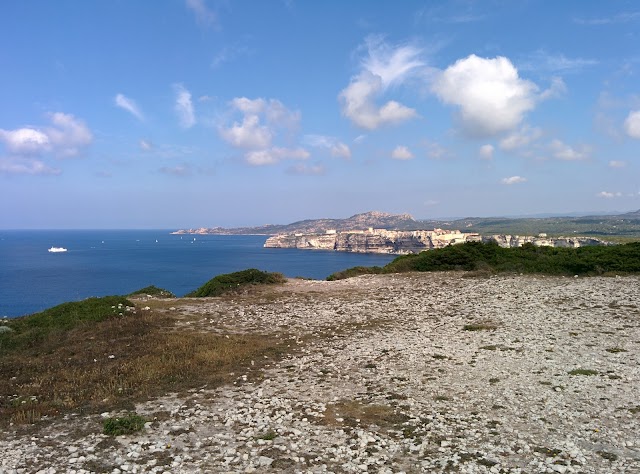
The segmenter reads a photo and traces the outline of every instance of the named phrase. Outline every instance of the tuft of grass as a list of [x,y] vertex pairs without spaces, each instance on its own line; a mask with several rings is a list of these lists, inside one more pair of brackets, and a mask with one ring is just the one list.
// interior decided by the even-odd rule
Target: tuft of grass
[[134,413],[130,413],[121,417],[105,419],[103,423],[103,434],[111,436],[115,436],[131,434],[142,431],[147,420],[141,416]]
[[485,321],[483,322],[478,322],[464,325],[462,330],[469,331],[492,331],[498,328],[497,324],[489,321]]
[[626,350],[618,347],[615,347],[611,348],[607,348],[606,351],[610,353],[616,353],[627,352]]
[[598,371],[590,369],[574,369],[570,371],[567,374],[576,376],[578,375],[589,376],[598,375],[599,373]]
[[241,271],[227,274],[218,275],[196,290],[187,294],[186,297],[211,297],[220,296],[228,293],[235,292],[248,286],[259,285],[280,284],[286,282],[286,278],[281,273],[271,273],[265,272],[255,269],[249,269]]
[[175,298],[175,294],[167,290],[152,285],[140,289],[133,292],[126,296],[132,297],[140,295],[145,296],[151,296],[159,298]]
[[272,430],[268,430],[268,431],[258,436],[257,439],[269,440],[273,440],[278,436],[276,432]]

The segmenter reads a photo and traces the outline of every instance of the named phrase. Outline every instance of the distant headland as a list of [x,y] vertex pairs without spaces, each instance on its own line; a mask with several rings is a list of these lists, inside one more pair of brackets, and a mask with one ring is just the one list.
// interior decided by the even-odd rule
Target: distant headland
[[530,218],[466,218],[447,221],[439,220],[417,220],[409,214],[396,214],[374,211],[354,215],[345,219],[309,219],[284,225],[270,224],[256,227],[224,228],[220,227],[176,230],[173,234],[190,234],[239,235],[248,234],[268,236],[264,247],[276,248],[320,249],[353,252],[400,254],[415,253],[452,244],[474,241],[488,242],[493,241],[504,247],[517,247],[529,242],[537,246],[567,247],[579,247],[587,245],[605,245],[611,242],[640,240],[640,210],[623,214],[599,216]]

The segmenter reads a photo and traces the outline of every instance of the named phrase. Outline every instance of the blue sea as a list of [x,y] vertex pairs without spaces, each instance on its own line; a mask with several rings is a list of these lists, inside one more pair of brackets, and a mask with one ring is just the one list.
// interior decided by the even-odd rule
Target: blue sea
[[[267,236],[171,235],[169,230],[42,230],[38,231],[0,230],[0,316],[12,317],[34,313],[67,301],[77,301],[91,296],[122,295],[150,285],[155,285],[181,296],[197,288],[216,275],[252,268],[273,272],[280,272],[289,277],[302,277],[324,279],[333,272],[360,265],[367,266],[384,265],[392,260],[394,256],[323,251],[262,248]],[[48,253],[49,247],[64,247],[69,251],[61,253]]]

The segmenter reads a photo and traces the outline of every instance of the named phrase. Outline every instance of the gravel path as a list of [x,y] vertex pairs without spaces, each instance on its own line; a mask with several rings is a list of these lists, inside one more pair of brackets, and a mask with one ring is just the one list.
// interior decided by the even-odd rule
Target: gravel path
[[335,282],[292,280],[282,287],[234,299],[176,300],[173,310],[183,316],[179,324],[185,330],[208,330],[223,333],[259,332],[280,335],[296,350],[283,360],[238,375],[235,384],[212,390],[200,387],[183,396],[173,395],[140,404],[136,409],[151,420],[141,434],[113,438],[101,434],[101,417],[72,415],[42,426],[36,433],[20,428],[0,433],[0,474],[42,472],[178,473],[201,472],[354,472],[573,473],[640,473],[640,277],[605,278],[561,278],[522,276],[467,277],[453,273],[367,276]]

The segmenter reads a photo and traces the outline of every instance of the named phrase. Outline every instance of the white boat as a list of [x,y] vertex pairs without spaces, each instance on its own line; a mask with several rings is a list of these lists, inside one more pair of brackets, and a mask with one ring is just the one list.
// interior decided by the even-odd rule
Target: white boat
[[48,249],[48,252],[57,253],[63,252],[67,252],[67,249],[62,247],[52,247]]

